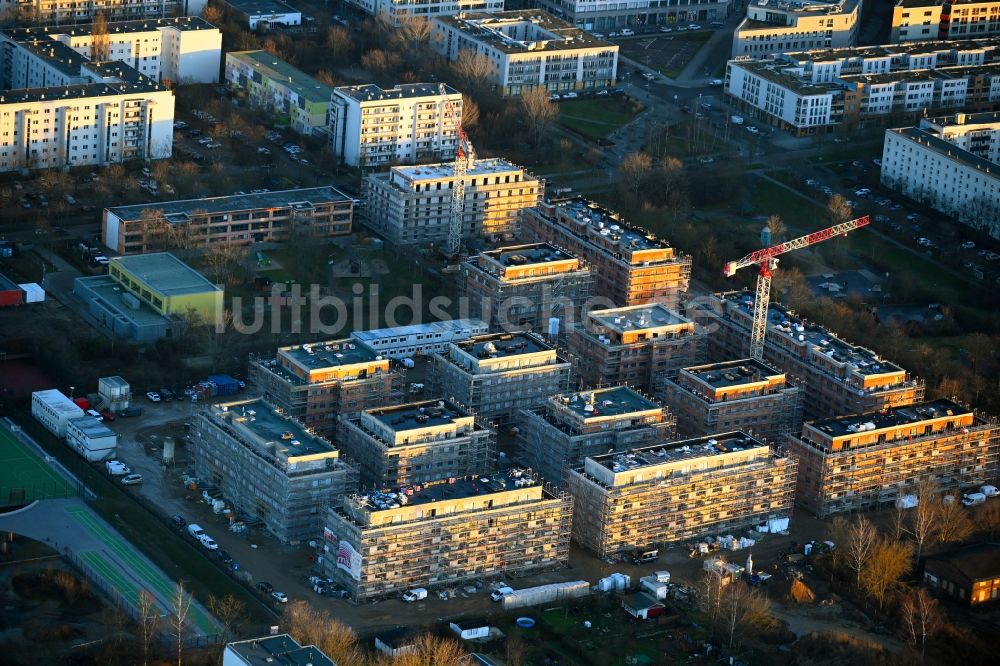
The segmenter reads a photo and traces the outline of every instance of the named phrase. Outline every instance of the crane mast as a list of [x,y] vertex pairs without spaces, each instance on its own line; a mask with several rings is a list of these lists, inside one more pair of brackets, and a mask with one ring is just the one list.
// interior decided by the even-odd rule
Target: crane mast
[[447,96],[447,87],[443,83],[439,85],[439,91],[444,99],[444,109],[446,117],[450,119],[456,131],[457,137],[457,143],[455,159],[453,165],[453,177],[452,194],[448,233],[446,244],[446,253],[453,257],[459,252],[462,236],[462,229],[464,220],[466,175],[469,168],[474,166],[476,157],[475,150],[461,124],[461,116]]
[[867,215],[859,218],[841,223],[786,242],[752,252],[740,260],[728,262],[722,267],[725,277],[732,277],[738,270],[751,266],[759,266],[756,294],[753,306],[750,347],[750,357],[761,361],[763,357],[769,298],[773,273],[778,263],[778,256],[788,252],[808,247],[846,234],[869,224],[871,220]]

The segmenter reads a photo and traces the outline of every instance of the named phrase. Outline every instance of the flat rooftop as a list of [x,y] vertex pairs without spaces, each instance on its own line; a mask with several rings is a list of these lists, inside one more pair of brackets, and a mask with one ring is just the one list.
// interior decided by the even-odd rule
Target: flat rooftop
[[804,79],[796,72],[786,71],[797,67],[777,61],[731,61],[728,65],[741,68],[763,79],[787,88],[802,96],[817,95],[824,95],[844,90],[844,85],[836,81],[813,83]]
[[892,128],[888,130],[902,136],[940,155],[983,172],[986,177],[994,179],[1000,176],[997,172],[998,165],[938,136],[935,132],[917,127],[909,127],[905,128]]
[[337,666],[334,662],[315,646],[302,646],[289,635],[271,636],[229,643],[226,647],[237,654],[250,666]]
[[839,79],[846,84],[861,82],[871,85],[886,84],[907,81],[919,82],[933,80],[959,80],[979,76],[995,76],[1000,74],[1000,63],[991,62],[982,65],[960,66],[947,66],[928,69],[903,70],[881,74],[868,74],[844,75]]
[[581,418],[616,416],[655,409],[663,409],[660,405],[625,386],[612,387],[562,394],[554,398],[564,407]]
[[71,419],[68,421],[79,429],[88,437],[112,437],[116,434],[108,428],[104,423],[91,416],[83,416]]
[[[367,509],[375,511],[397,508],[403,505],[410,506],[493,494],[520,487],[538,485],[537,479],[520,470],[510,470],[507,474],[499,473],[493,475],[478,477],[474,475],[458,478],[452,483],[447,480],[439,482],[406,487],[397,492],[375,491],[367,495]],[[400,495],[405,495],[405,500],[401,500]]]
[[472,39],[507,53],[588,49],[603,47],[617,52],[618,47],[542,10],[534,9],[491,12],[463,12],[457,15],[437,16],[434,20],[459,30]]
[[309,102],[322,103],[329,103],[333,88],[308,75],[286,62],[261,49],[256,51],[230,52],[226,54],[227,61],[230,58],[251,66],[265,77],[275,82],[279,82],[283,87],[290,89]]
[[286,190],[253,194],[246,194],[143,204],[107,208],[106,210],[124,221],[137,221],[142,219],[143,212],[152,208],[163,213],[168,222],[174,223],[188,220],[193,211],[205,211],[211,214],[281,208],[295,208],[303,205],[312,206],[329,203],[352,201],[351,197],[330,186]]
[[755,359],[744,359],[689,367],[682,370],[715,388],[726,388],[763,381],[770,377],[785,374]]
[[537,337],[528,333],[518,332],[514,333],[499,333],[476,336],[470,339],[454,343],[461,350],[478,359],[503,358],[551,350],[552,348]]
[[367,413],[376,418],[383,424],[396,432],[445,425],[451,423],[456,419],[468,417],[469,413],[453,403],[443,400],[430,400],[395,406],[384,407],[368,410]]
[[936,127],[972,127],[978,125],[992,125],[1000,122],[1000,112],[990,112],[970,113],[958,112],[953,114],[945,116],[939,116],[921,119],[921,128]]
[[[391,88],[382,88],[375,84],[370,84],[351,86],[342,86],[334,88],[336,92],[360,102],[383,101],[436,96],[441,95],[441,84],[435,83],[416,83],[412,84],[399,84]],[[445,95],[457,95],[461,93],[447,84],[443,84]]]
[[366,363],[376,360],[378,354],[363,345],[357,344],[348,339],[342,340],[304,344],[282,349],[283,354],[300,366],[307,369],[320,369]]
[[99,305],[117,317],[131,322],[139,328],[157,324],[166,321],[165,317],[140,300],[138,309],[133,309],[120,300],[123,292],[119,283],[107,275],[76,277],[77,282],[93,292]]
[[930,419],[970,413],[970,411],[947,399],[939,399],[907,406],[890,408],[883,412],[837,417],[809,422],[812,427],[825,433],[832,437],[837,437],[871,430],[908,425]]
[[670,247],[668,243],[659,239],[644,229],[628,226],[623,222],[618,214],[604,208],[593,202],[580,198],[576,198],[552,202],[562,210],[565,215],[572,218],[590,228],[596,233],[607,238],[620,246],[633,250],[641,250]]
[[[768,306],[768,323],[767,336],[782,335],[802,344],[808,344],[816,347],[819,353],[825,354],[837,362],[851,365],[860,375],[868,375],[901,372],[902,368],[891,362],[879,358],[874,352],[863,347],[850,344],[840,339],[832,332],[815,324],[803,324],[802,319],[780,304],[773,303]],[[721,295],[727,300],[739,304],[749,317],[753,296],[748,293],[731,292]]]
[[37,395],[53,410],[71,416],[78,417],[81,413],[82,409],[77,405],[67,396],[57,389],[49,389],[33,392],[32,396]]
[[570,260],[575,258],[573,255],[548,243],[538,243],[525,245],[505,247],[482,252],[483,256],[488,257],[506,267],[510,267]]
[[210,407],[215,417],[228,421],[237,422],[263,441],[274,444],[277,450],[285,450],[289,457],[304,456],[330,452],[336,450],[328,441],[306,432],[302,425],[279,412],[260,398],[254,400],[217,404]]
[[13,290],[19,288],[17,283],[1,273],[0,274],[0,290]]
[[650,446],[634,450],[628,453],[613,453],[590,457],[593,461],[617,473],[676,461],[711,456],[768,446],[758,440],[742,432],[725,433],[673,442],[667,444]]
[[371,342],[379,340],[395,338],[404,338],[414,335],[425,335],[432,334],[436,335],[453,334],[457,332],[467,331],[471,332],[488,330],[488,324],[480,319],[456,319],[397,327],[359,331],[352,333],[352,338],[364,342]]
[[222,290],[201,274],[168,252],[155,253],[117,257],[111,259],[110,268],[117,266],[141,280],[153,290],[167,296],[173,296],[221,291]]
[[841,13],[851,13],[862,0],[777,0],[754,0],[751,6],[764,7],[773,10],[783,11],[794,14],[811,16],[836,14]]
[[[185,31],[210,30],[218,29],[203,18],[196,16],[181,16],[179,17],[156,18],[120,21],[110,21],[106,23],[109,35],[134,33],[139,32],[151,32],[163,28],[174,28]],[[53,38],[64,35],[72,37],[83,37],[92,35],[92,24],[71,24],[17,28],[4,30],[4,34],[18,42],[36,39]]]
[[591,311],[588,315],[596,322],[618,333],[690,323],[690,321],[661,304],[655,303],[646,305]]
[[[398,166],[392,167],[392,171],[410,181],[414,182],[447,180],[454,177],[454,162],[405,166]],[[472,168],[467,169],[466,176],[471,177],[502,174],[523,171],[520,167],[507,160],[500,158],[477,159]]]
[[283,14],[300,13],[299,11],[290,5],[280,0],[224,0],[226,4],[241,12],[250,16],[263,16]]

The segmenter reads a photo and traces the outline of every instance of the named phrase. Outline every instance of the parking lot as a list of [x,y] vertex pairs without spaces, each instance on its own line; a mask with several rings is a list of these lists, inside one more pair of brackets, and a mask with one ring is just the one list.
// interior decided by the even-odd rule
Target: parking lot
[[712,35],[711,31],[704,30],[696,31],[685,31],[680,32],[664,33],[659,32],[617,41],[621,55],[653,69],[670,78],[676,77],[701,47]]

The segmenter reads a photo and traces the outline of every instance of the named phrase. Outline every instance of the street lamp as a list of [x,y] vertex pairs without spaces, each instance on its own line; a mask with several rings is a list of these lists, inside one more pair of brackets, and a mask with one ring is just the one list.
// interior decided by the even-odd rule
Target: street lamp
[[75,388],[75,386],[70,386],[70,398],[72,401]]

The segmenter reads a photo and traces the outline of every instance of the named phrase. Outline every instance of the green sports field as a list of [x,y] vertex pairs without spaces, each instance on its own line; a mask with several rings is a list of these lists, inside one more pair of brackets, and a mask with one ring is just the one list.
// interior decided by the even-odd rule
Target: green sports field
[[76,494],[74,488],[48,464],[17,439],[7,428],[0,427],[0,508],[28,504],[36,500],[71,497]]

